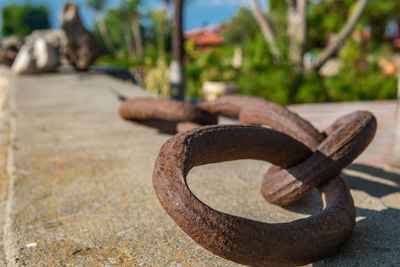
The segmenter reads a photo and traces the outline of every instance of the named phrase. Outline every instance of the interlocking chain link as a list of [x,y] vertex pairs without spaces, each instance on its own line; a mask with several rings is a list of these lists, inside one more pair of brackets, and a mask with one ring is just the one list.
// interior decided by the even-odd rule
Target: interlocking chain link
[[[204,102],[196,105],[163,99],[140,98],[128,101],[121,106],[120,113],[122,117],[172,133],[180,132],[165,143],[159,154],[154,168],[153,179],[154,188],[161,204],[178,225],[195,241],[213,253],[234,262],[254,266],[287,266],[304,265],[331,255],[341,247],[353,231],[355,224],[355,209],[353,200],[345,183],[339,175],[370,143],[375,135],[377,124],[375,117],[369,111],[358,111],[341,117],[323,132],[319,132],[312,124],[287,108],[263,99],[248,96],[228,95],[211,102]],[[191,168],[201,165],[239,159],[252,159],[263,160],[274,164],[265,175],[261,187],[261,192],[264,198],[271,203],[279,205],[287,205],[301,198],[315,186],[319,189],[324,206],[322,211],[308,218],[280,224],[269,224],[246,219],[217,211],[208,206],[195,197],[187,186],[186,178]],[[223,125],[203,126],[217,123],[217,115],[237,116],[242,125]]]

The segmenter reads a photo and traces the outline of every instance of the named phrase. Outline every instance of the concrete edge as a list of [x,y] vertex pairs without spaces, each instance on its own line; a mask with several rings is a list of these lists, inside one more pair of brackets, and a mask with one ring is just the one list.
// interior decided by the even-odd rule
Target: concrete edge
[[4,253],[8,264],[6,265],[11,266],[16,265],[14,254],[16,253],[11,252],[15,249],[13,246],[13,231],[13,222],[12,218],[14,202],[13,199],[14,185],[17,178],[16,172],[16,168],[14,162],[14,147],[16,139],[16,115],[17,109],[14,94],[15,96],[15,78],[14,80],[10,71],[7,75],[9,77],[5,102],[3,108],[8,126],[9,131],[8,136],[7,155],[6,170],[6,174],[8,177],[8,183],[6,203],[5,212],[4,224],[3,228],[4,236]]

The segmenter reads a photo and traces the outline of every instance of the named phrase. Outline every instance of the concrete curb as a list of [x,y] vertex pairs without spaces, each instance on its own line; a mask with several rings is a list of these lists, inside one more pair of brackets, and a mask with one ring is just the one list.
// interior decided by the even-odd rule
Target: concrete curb
[[15,264],[14,258],[12,252],[13,250],[10,244],[9,238],[12,236],[12,221],[11,217],[12,215],[14,184],[16,179],[17,179],[15,163],[14,162],[14,147],[16,135],[16,121],[15,117],[16,115],[17,109],[14,96],[15,94],[15,79],[13,78],[13,74],[9,71],[7,71],[8,81],[7,95],[5,99],[4,106],[4,110],[8,127],[8,137],[6,169],[6,173],[8,180],[7,199],[5,211],[5,218],[3,230],[4,234],[4,250],[5,256],[7,260],[7,265],[11,266]]

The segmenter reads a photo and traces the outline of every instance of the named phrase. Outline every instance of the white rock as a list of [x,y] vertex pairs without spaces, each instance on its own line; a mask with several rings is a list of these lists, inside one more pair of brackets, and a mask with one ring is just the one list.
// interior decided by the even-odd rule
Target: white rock
[[55,70],[59,64],[59,54],[56,48],[55,48],[43,38],[39,38],[32,42],[28,42],[23,45],[18,54],[12,66],[12,71],[17,74],[25,74],[43,72],[49,72]]
[[59,64],[59,55],[58,51],[43,38],[38,38],[34,43],[34,56],[36,59],[36,66],[39,72],[41,72],[54,71],[57,67]]
[[19,74],[33,73],[37,71],[34,55],[33,50],[33,44],[31,44],[27,43],[22,46],[17,55],[11,69],[14,73]]
[[50,29],[46,29],[44,30],[37,30],[33,31],[30,35],[25,38],[25,42],[29,42],[33,43],[37,40],[42,38],[46,40],[46,42],[50,43],[50,45],[60,51],[62,43],[65,42],[65,34],[63,30]]

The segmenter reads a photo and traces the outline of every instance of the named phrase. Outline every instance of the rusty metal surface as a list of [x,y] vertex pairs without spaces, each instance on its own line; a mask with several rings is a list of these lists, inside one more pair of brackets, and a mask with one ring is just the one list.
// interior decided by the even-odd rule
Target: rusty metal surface
[[192,122],[181,122],[177,124],[176,131],[177,132],[179,133],[182,132],[192,129],[201,127],[203,126],[196,123]]
[[238,115],[241,123],[249,125],[264,125],[288,135],[308,146],[314,153],[310,158],[304,157],[304,163],[286,170],[281,170],[276,166],[272,166],[265,175],[261,188],[261,193],[268,202],[281,206],[288,205],[301,198],[320,183],[338,174],[358,156],[359,156],[370,143],[375,135],[377,124],[375,117],[368,111],[359,111],[343,116],[336,121],[322,133],[321,133],[309,122],[283,106],[259,98],[235,95],[226,95],[214,101],[202,103],[201,108],[217,114]]
[[180,129],[184,130],[188,129],[188,124],[178,125],[182,122],[192,122],[194,127],[195,124],[202,125],[218,124],[217,116],[199,108],[192,104],[174,100],[158,98],[135,98],[124,102],[119,109],[119,113],[122,118],[136,122],[170,133],[176,133]]
[[171,134],[176,134],[176,133],[203,126],[201,125],[196,123],[190,122],[185,122],[166,120],[159,119],[137,120],[132,119],[128,120],[130,121],[144,125],[153,128],[157,129],[161,132]]
[[332,130],[329,130],[330,134],[315,150],[312,156],[303,158],[302,163],[287,169],[278,171],[274,173],[268,172],[265,176],[261,188],[261,192],[264,198],[269,202],[278,205],[288,205],[301,198],[316,186],[330,178],[337,175],[365,150],[375,136],[377,124],[375,117],[369,112],[365,111],[359,111],[345,116],[336,121]]
[[[307,264],[331,255],[347,240],[355,226],[355,210],[352,198],[344,182],[339,176],[343,168],[350,164],[369,144],[375,136],[377,125],[375,117],[368,111],[358,111],[342,117],[321,133],[310,123],[283,106],[255,97],[228,95],[214,101],[201,103],[196,106],[171,100],[159,99],[135,99],[124,103],[120,110],[121,116],[171,133],[182,132],[169,140],[162,148],[156,161],[153,176],[153,185],[160,202],[166,211],[189,236],[202,246],[217,255],[238,263],[255,266],[275,266],[280,265],[291,266]],[[186,178],[191,168],[201,165],[240,159],[254,159],[267,161],[275,165],[265,174],[261,187],[261,193],[268,202],[278,205],[287,205],[301,198],[316,186],[320,191],[324,206],[321,212],[308,218],[281,224],[270,224],[254,221],[220,212],[201,202],[188,188]],[[241,123],[246,125],[214,126],[202,127],[202,124],[217,124],[217,115],[238,116]]]
[[197,106],[204,110],[214,114],[223,115],[231,117],[237,117],[242,109],[244,107],[248,106],[261,104],[266,103],[272,103],[267,100],[255,97],[250,96],[234,95],[223,95],[213,101],[209,101],[200,103]]
[[305,120],[295,113],[280,105],[257,97],[234,95],[225,95],[213,101],[198,104],[199,107],[211,113],[229,116],[239,116],[240,123],[251,125],[267,125],[275,130],[283,132],[302,142],[314,150],[325,137],[320,133],[306,120]]
[[184,231],[195,241],[213,253],[229,260],[239,263],[254,266],[286,266],[303,265],[323,258],[330,255],[340,248],[350,235],[355,225],[355,210],[352,198],[344,182],[340,177],[336,176],[319,186],[324,205],[324,209],[319,213],[308,218],[281,224],[269,224],[255,221],[219,212],[202,203],[189,189],[186,182],[186,177],[191,168],[204,164],[241,159],[254,159],[268,161],[282,168],[288,168],[315,154],[307,146],[285,134],[263,127],[236,125],[230,126],[210,126],[190,130],[172,137],[162,148],[156,161],[153,176],[153,183],[155,191],[162,205],[167,212]]

